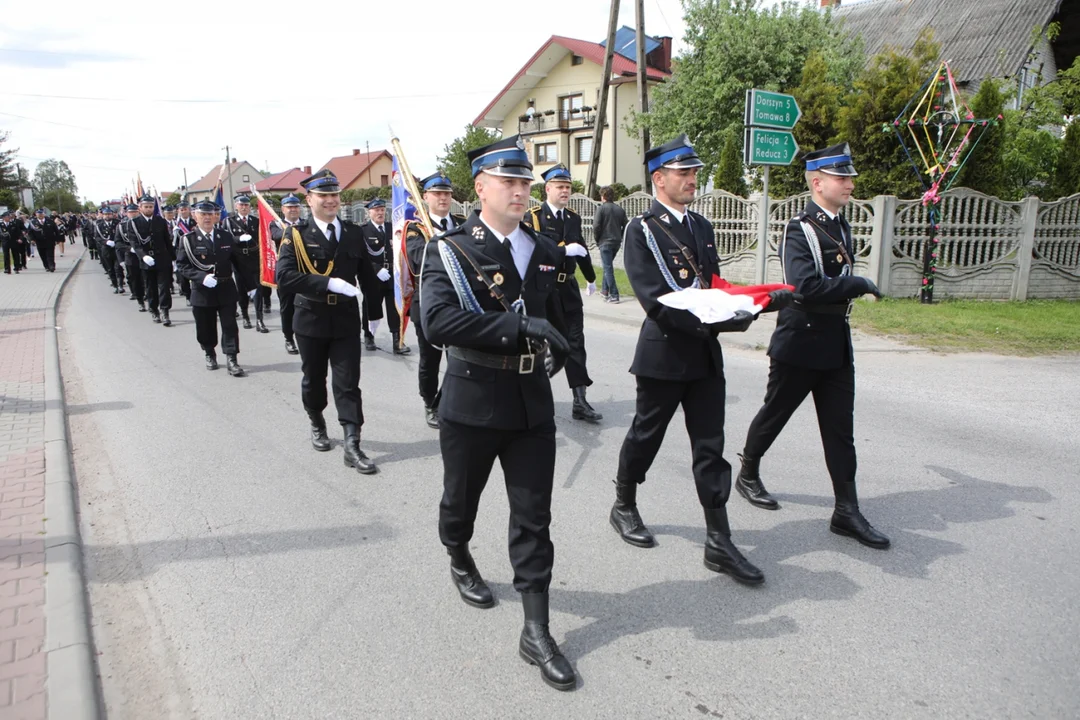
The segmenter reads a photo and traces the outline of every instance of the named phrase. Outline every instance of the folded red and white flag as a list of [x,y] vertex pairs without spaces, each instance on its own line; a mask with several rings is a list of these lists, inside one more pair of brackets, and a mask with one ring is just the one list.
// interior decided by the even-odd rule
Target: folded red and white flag
[[742,310],[756,315],[766,308],[770,302],[769,293],[780,289],[794,290],[794,286],[783,284],[767,284],[746,286],[734,285],[714,276],[711,289],[688,289],[660,296],[658,300],[666,306],[690,311],[704,323],[723,322],[733,317],[737,311]]

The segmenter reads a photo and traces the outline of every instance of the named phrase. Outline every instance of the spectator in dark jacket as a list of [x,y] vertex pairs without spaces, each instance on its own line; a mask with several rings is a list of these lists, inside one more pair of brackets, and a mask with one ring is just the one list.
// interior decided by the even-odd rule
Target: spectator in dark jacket
[[600,252],[603,269],[603,276],[601,294],[607,302],[616,303],[620,302],[619,291],[615,281],[613,263],[615,258],[621,247],[624,231],[628,223],[627,216],[623,208],[614,203],[614,190],[609,186],[602,189],[600,193],[603,202],[594,215],[593,224],[593,232]]

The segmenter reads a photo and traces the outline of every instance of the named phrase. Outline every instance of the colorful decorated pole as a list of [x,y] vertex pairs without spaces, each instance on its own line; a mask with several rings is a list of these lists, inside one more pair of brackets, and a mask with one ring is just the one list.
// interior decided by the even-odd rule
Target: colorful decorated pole
[[[999,124],[1000,115],[995,119],[976,119],[960,94],[948,63],[943,62],[892,123],[884,126],[882,131],[895,133],[923,186],[922,205],[928,208],[929,230],[922,249],[923,273],[920,298],[923,303],[932,304],[940,241],[940,206],[943,193],[950,189],[970,155],[990,126]],[[909,141],[919,157],[917,161],[909,149]],[[905,142],[905,132],[911,137]]]

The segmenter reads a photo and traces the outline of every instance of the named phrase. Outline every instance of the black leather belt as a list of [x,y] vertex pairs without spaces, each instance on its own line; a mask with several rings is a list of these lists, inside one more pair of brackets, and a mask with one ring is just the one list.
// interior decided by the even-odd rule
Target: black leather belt
[[522,355],[501,355],[483,352],[471,349],[452,346],[446,349],[448,354],[458,359],[468,363],[500,370],[513,370],[521,374],[530,374],[538,367],[542,367],[547,353],[546,348],[538,353]]
[[335,305],[357,300],[356,297],[332,293],[328,293],[325,298],[321,297],[304,294],[300,294],[297,296],[314,302],[323,303],[330,305]]
[[844,304],[808,305],[797,303],[793,304],[793,308],[803,312],[819,314],[836,315],[847,317],[851,314],[854,303],[850,301]]

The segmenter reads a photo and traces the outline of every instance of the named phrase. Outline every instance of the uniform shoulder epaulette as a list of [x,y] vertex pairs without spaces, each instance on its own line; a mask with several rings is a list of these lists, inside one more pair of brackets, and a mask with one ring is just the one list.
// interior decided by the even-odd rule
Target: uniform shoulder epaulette
[[581,217],[580,216],[580,215],[570,207],[568,206],[563,210],[573,216]]
[[339,219],[343,227],[348,226],[358,227],[360,226],[356,223],[351,221],[352,220],[347,220]]
[[643,221],[648,219],[654,217],[654,216],[651,210],[648,210],[643,213],[637,217]]
[[440,236],[444,237],[465,234],[465,229],[463,225],[458,225],[444,234],[443,232]]
[[455,221],[455,225],[460,225],[467,221],[465,215],[451,214],[451,218]]

